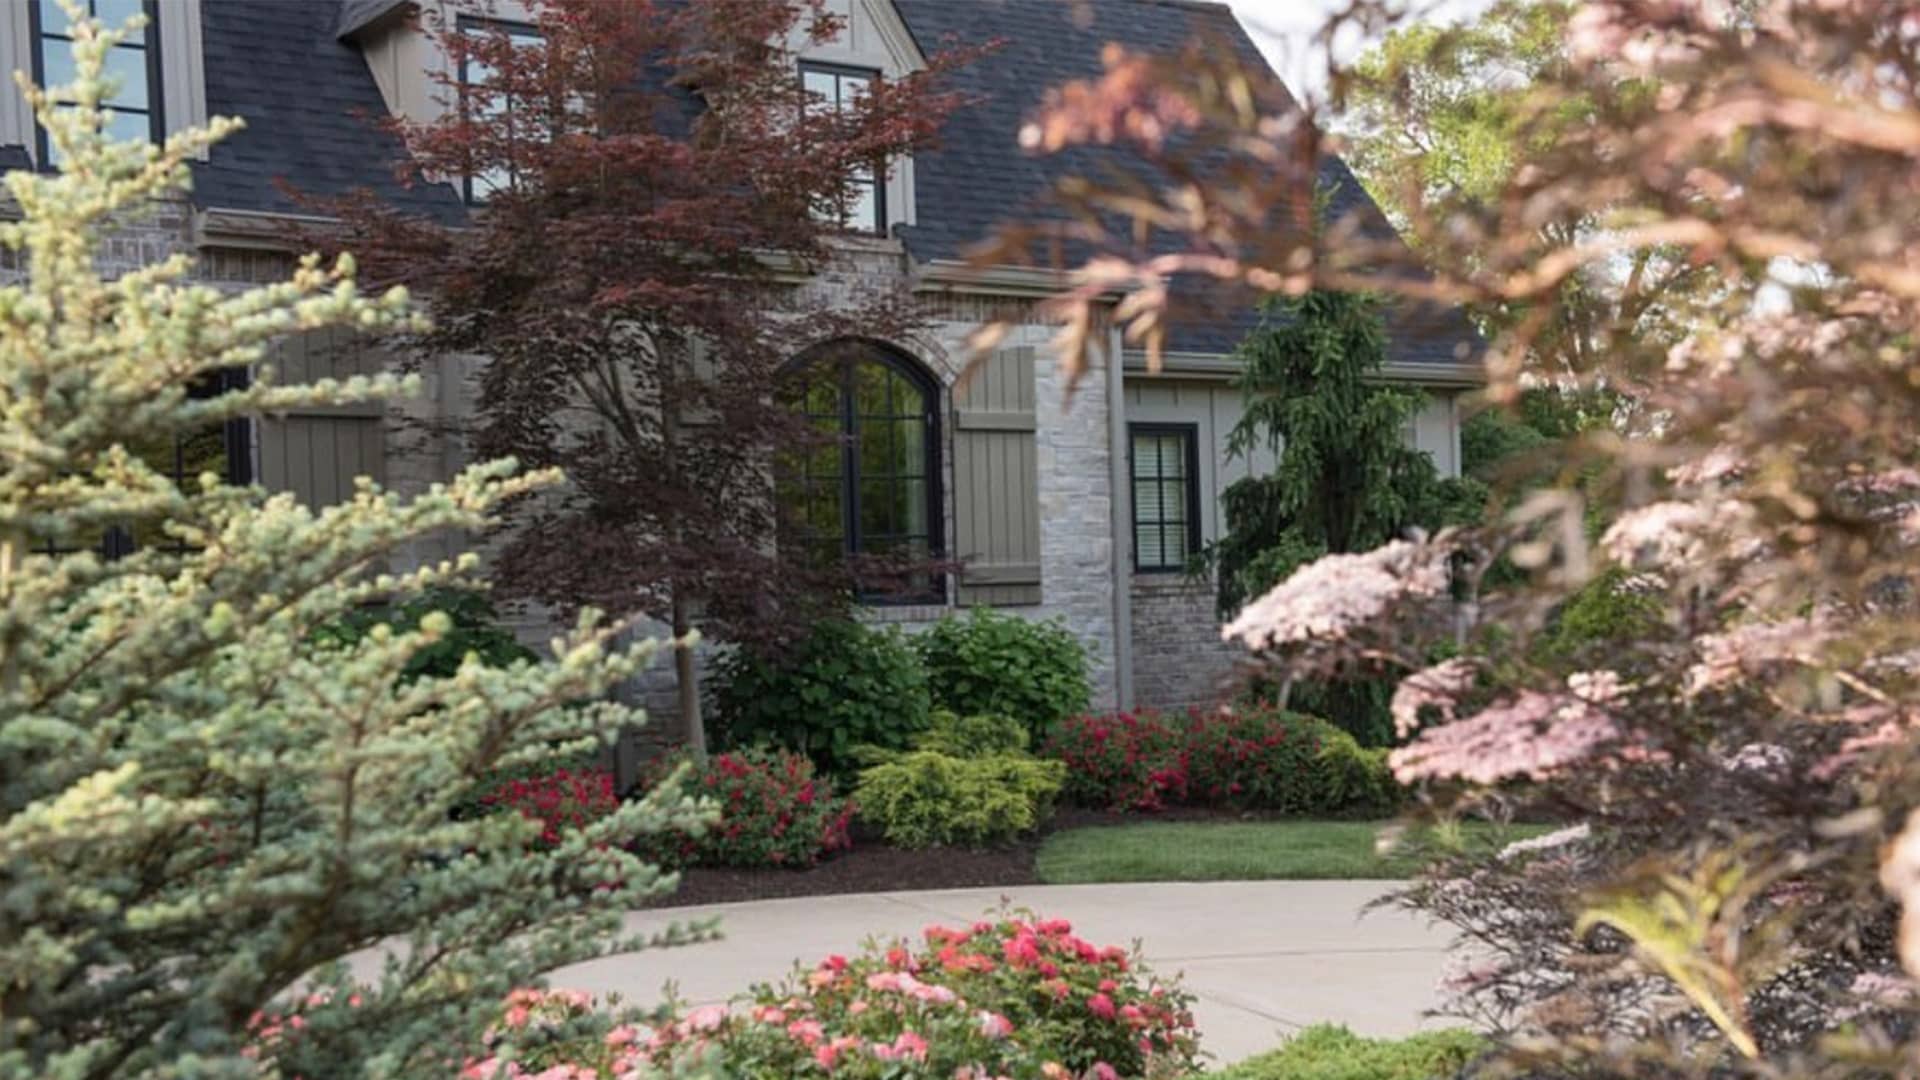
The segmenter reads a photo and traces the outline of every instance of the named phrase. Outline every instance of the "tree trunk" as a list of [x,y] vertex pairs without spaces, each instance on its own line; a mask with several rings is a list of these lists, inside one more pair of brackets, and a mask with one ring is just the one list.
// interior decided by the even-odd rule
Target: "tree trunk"
[[693,649],[685,642],[690,626],[686,599],[676,588],[672,603],[672,632],[675,639],[674,661],[679,707],[685,744],[696,763],[703,766],[707,763],[707,747]]

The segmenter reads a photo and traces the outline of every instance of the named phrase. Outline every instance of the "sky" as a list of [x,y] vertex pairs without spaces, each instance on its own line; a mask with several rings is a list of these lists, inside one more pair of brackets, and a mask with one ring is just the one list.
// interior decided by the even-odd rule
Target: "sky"
[[[1313,47],[1312,39],[1329,14],[1347,7],[1351,0],[1226,0],[1241,23],[1296,96],[1316,96],[1324,89],[1325,55]],[[1427,20],[1452,22],[1486,9],[1492,0],[1414,0],[1409,6]],[[1339,60],[1349,62],[1371,43],[1356,37],[1336,43]]]

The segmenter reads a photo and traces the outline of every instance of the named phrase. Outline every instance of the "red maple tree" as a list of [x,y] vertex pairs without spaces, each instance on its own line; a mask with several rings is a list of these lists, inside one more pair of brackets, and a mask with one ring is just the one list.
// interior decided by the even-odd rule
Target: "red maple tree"
[[363,198],[340,208],[350,248],[373,278],[409,283],[423,294],[437,325],[418,349],[486,355],[467,432],[476,453],[565,470],[564,490],[518,507],[495,567],[506,592],[567,610],[584,606],[654,618],[672,627],[684,738],[698,755],[705,744],[690,629],[733,642],[764,642],[803,626],[871,580],[876,568],[804,556],[803,545],[773,543],[784,522],[771,480],[779,458],[832,438],[809,427],[779,393],[781,371],[805,346],[834,339],[895,337],[914,322],[911,304],[898,295],[829,298],[803,286],[833,255],[862,179],[929,142],[959,100],[938,78],[965,57],[953,51],[834,108],[804,89],[793,44],[827,42],[844,28],[819,0],[537,0],[532,24],[426,25],[451,61],[439,79],[447,108],[438,120],[394,122],[411,152],[405,167],[430,181],[457,180],[474,206],[463,222],[413,217]]

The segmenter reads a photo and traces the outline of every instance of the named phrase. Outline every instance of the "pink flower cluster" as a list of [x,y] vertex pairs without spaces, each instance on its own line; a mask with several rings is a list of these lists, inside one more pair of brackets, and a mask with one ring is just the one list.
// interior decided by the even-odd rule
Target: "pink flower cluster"
[[1225,640],[1239,639],[1255,651],[1319,641],[1339,641],[1381,618],[1398,604],[1444,596],[1449,585],[1448,548],[1440,543],[1394,541],[1367,553],[1327,555],[1301,568],[1263,596],[1249,604],[1221,631]]
[[1588,758],[1601,746],[1619,739],[1621,731],[1612,716],[1595,705],[1572,694],[1526,690],[1492,704],[1470,718],[1427,729],[1411,743],[1392,752],[1388,759],[1396,778],[1405,784],[1428,779],[1458,779],[1489,785],[1512,777],[1545,778]]
[[854,1078],[897,1076],[901,1065],[913,1066],[911,1075],[968,1077],[977,1080],[1016,1075],[1070,1078],[1137,1076],[1189,1067],[1197,1050],[1186,994],[1143,975],[1125,949],[1096,946],[1074,934],[1067,920],[1007,917],[965,926],[929,925],[919,941],[875,945],[855,958],[833,954],[780,987],[757,987],[751,1000],[723,1014],[695,1014],[657,1028],[643,1044],[649,1063],[666,1070],[712,1048],[724,1057],[730,1071],[759,1075],[815,1074]]

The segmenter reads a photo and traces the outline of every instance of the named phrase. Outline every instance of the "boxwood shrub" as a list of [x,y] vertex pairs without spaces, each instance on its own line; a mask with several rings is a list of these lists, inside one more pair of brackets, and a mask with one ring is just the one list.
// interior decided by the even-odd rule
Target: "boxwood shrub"
[[960,846],[977,847],[1004,843],[1037,828],[1050,814],[1064,778],[1065,766],[1057,761],[1042,761],[1023,754],[991,754],[967,758],[925,750],[911,752],[863,771],[855,795],[861,817],[880,828],[888,842],[904,847]]

